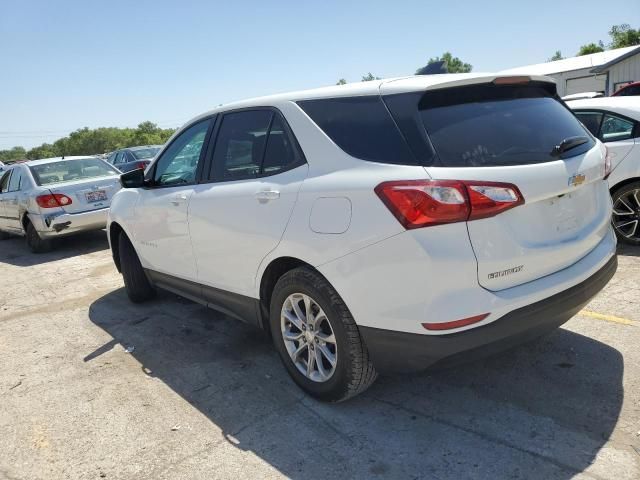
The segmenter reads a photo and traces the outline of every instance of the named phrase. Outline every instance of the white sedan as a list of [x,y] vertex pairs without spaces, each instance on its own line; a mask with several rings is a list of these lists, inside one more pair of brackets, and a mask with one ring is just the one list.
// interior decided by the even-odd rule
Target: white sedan
[[12,235],[22,235],[26,237],[27,244],[33,252],[38,253],[51,250],[51,239],[80,232],[105,228],[109,206],[113,196],[120,188],[119,178],[120,172],[104,161],[93,157],[68,157],[30,161],[11,165],[0,178],[0,239],[5,239]]
[[614,206],[613,215],[613,225],[620,240],[629,244],[640,245],[640,96],[623,96],[586,99],[568,102],[567,104],[592,134],[603,142],[606,146],[612,170],[608,180]]

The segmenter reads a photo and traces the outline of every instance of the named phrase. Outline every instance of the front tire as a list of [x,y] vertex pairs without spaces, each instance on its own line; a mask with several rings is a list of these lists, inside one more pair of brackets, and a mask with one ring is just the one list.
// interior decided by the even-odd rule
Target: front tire
[[612,222],[618,239],[623,242],[632,245],[640,245],[640,182],[633,182],[614,191],[612,195],[613,205],[613,211]]
[[39,234],[31,222],[32,221],[27,221],[26,230],[26,242],[31,252],[36,253],[44,253],[49,252],[52,248],[52,244],[51,240],[41,238]]
[[377,374],[369,357],[367,349],[351,314],[340,296],[324,277],[309,268],[301,267],[285,273],[278,281],[273,292],[270,309],[270,324],[273,341],[287,370],[295,382],[310,395],[324,401],[336,402],[343,401],[364,391],[375,381]]
[[140,262],[139,258],[130,240],[124,233],[120,233],[119,240],[118,238],[121,271],[123,278],[127,294],[130,300],[135,303],[140,303],[151,299],[156,296],[156,291],[153,286],[149,281]]

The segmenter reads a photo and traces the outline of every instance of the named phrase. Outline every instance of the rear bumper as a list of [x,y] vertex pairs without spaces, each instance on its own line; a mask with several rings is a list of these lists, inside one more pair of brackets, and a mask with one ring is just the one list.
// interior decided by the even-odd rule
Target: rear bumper
[[105,228],[107,221],[109,208],[108,208],[73,214],[63,214],[54,216],[40,215],[37,222],[33,224],[39,226],[38,230],[40,235],[44,238],[54,238],[84,231],[96,230]]
[[419,371],[431,366],[445,366],[492,354],[538,337],[559,327],[580,311],[608,282],[613,276],[617,268],[617,258],[615,254],[607,263],[587,279],[578,284],[545,299],[514,310],[489,324],[461,332],[444,335],[422,335],[361,326],[360,331],[376,369],[381,373]]

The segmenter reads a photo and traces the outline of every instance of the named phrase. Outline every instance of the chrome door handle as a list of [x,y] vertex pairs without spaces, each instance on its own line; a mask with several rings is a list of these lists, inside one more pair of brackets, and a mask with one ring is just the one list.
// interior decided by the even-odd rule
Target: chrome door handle
[[264,191],[260,191],[256,192],[255,196],[259,201],[264,202],[272,200],[274,200],[280,197],[280,192],[276,190],[262,190]]

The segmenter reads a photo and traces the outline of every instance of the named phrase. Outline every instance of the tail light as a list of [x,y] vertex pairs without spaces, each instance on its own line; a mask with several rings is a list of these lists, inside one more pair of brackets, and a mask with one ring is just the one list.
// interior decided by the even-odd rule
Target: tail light
[[140,169],[144,169],[148,166],[150,162],[146,161],[140,161],[139,163],[138,161],[137,168]]
[[65,206],[69,205],[73,203],[71,198],[63,194],[44,194],[36,197],[36,201],[38,205],[42,208],[56,208]]
[[407,181],[394,181],[382,183],[375,188],[375,192],[405,228],[410,229],[443,224],[475,220],[494,216],[524,203],[524,197],[515,185],[506,183],[446,180],[409,180]]
[[604,179],[607,179],[611,173],[612,169],[612,154],[605,145],[603,145],[604,149]]

